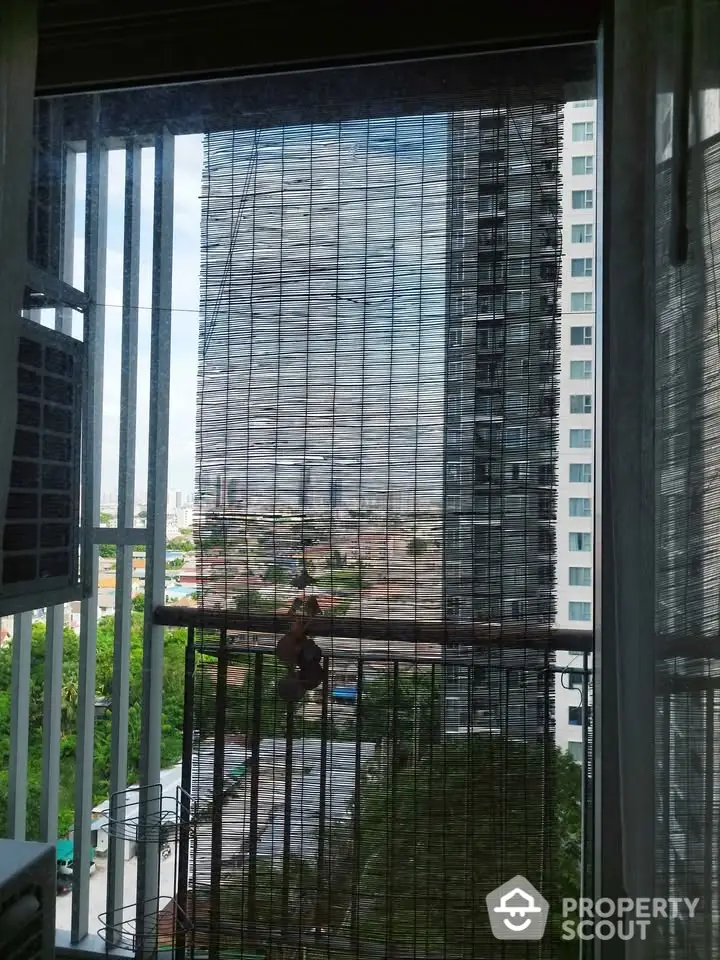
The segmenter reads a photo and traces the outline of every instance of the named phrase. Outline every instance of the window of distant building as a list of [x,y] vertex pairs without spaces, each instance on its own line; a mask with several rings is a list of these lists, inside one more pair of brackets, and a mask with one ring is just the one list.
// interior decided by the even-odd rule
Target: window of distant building
[[578,706],[572,706],[568,708],[568,723],[571,725],[576,725],[581,726],[583,721],[582,714],[582,707]]
[[592,277],[593,273],[593,263],[592,258],[573,258],[571,261],[571,277]]
[[588,552],[591,550],[592,542],[592,535],[588,532],[570,532],[569,537],[569,548],[571,552]]
[[570,379],[592,379],[592,361],[588,360],[578,360],[570,362]]
[[593,241],[593,226],[590,222],[586,224],[573,224],[571,228],[571,243],[589,243]]
[[585,190],[572,190],[571,203],[572,209],[578,210],[593,209],[593,191],[589,189]]
[[592,327],[588,326],[572,326],[570,332],[570,344],[576,346],[585,345],[592,345],[593,340],[592,335]]
[[574,497],[569,499],[569,516],[574,517],[591,517],[591,502],[590,498],[576,498]]
[[592,395],[570,395],[570,414],[588,414],[592,413]]
[[571,295],[571,312],[588,312],[593,310],[593,296],[592,292],[573,292]]
[[594,139],[594,122],[590,121],[591,122],[577,122],[572,124],[572,142],[592,142]]
[[573,566],[569,568],[569,586],[590,587],[592,583],[591,578],[591,567],[581,567]]
[[571,463],[569,466],[569,478],[570,482],[578,482],[589,483],[592,479],[592,465],[588,463]]
[[594,173],[594,159],[592,155],[588,155],[586,156],[574,156],[572,159],[572,171],[573,175],[586,175]]
[[571,429],[569,432],[569,442],[570,448],[576,449],[581,448],[590,448],[592,444],[592,433],[590,429]]

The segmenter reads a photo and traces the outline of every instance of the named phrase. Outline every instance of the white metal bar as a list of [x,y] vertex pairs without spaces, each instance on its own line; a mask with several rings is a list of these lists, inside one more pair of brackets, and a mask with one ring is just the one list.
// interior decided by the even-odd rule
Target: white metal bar
[[55,844],[57,839],[60,779],[60,751],[62,696],[64,606],[48,608],[46,623],[43,703],[43,747],[40,815],[40,836],[43,841]]
[[26,612],[15,616],[12,643],[12,661],[9,783],[8,790],[8,835],[15,839],[26,839],[27,775],[29,731],[29,699],[30,681],[32,613]]
[[[107,151],[94,135],[88,143],[86,189],[85,263],[85,291],[88,295],[89,305],[84,322],[84,336],[87,352],[85,387],[83,523],[97,526],[99,517],[104,341],[104,306],[106,281],[107,225],[107,184],[108,162]],[[79,676],[74,837],[74,860],[81,865],[90,863],[96,661],[98,549],[94,546],[83,553],[83,581],[90,594],[82,601],[79,653]],[[88,933],[90,870],[80,868],[73,872],[71,940],[76,943]],[[99,97],[93,105],[95,130],[99,114]]]
[[[110,795],[110,823],[116,823],[121,813],[122,799],[116,795],[127,788],[130,647],[133,544],[138,538],[127,541],[126,534],[131,533],[134,516],[135,460],[137,400],[138,326],[140,269],[141,181],[141,147],[130,142],[126,147],[123,270],[120,418],[118,489],[117,548],[114,652],[113,667]],[[107,913],[111,925],[122,917],[124,902],[124,841],[111,834],[108,856]],[[118,940],[110,933],[111,942]]]
[[[40,820],[41,839],[49,843],[55,843],[57,838],[60,780],[60,751],[62,695],[64,604],[47,608],[43,703],[43,749]],[[62,193],[62,209],[63,219],[61,237],[60,263],[61,281],[73,282],[75,204],[76,196],[76,153],[66,148],[64,155]],[[55,329],[67,335],[72,335],[72,311],[66,306],[56,308]]]
[[[171,333],[174,166],[174,138],[166,132],[156,138],[155,143],[151,327],[150,406],[147,510],[147,557],[146,564],[140,784],[145,786],[160,782],[160,774],[164,628],[153,623],[153,608],[164,602],[168,468]],[[138,863],[138,929],[149,933],[154,922],[159,882],[159,845],[140,843]],[[154,813],[147,804],[140,813],[147,818]]]

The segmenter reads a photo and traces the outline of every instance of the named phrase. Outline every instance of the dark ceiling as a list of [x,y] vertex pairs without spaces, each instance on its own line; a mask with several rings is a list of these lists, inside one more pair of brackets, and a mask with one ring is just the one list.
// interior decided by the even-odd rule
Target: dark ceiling
[[594,40],[602,14],[602,0],[508,0],[493,5],[460,3],[455,0],[424,5],[403,0],[350,0],[329,3],[318,0],[208,0],[192,3],[181,0],[40,0],[37,92],[44,94],[173,81],[293,70],[303,67],[372,62],[437,54]]

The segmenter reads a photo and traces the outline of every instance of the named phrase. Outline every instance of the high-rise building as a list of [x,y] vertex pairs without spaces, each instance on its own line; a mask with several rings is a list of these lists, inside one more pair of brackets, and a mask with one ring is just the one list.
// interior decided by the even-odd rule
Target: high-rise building
[[[556,625],[561,628],[592,629],[593,581],[595,356],[596,212],[599,208],[596,184],[596,100],[569,101],[565,107],[562,158],[562,234],[563,240],[560,339],[558,504],[557,509],[557,556],[556,565],[557,604]],[[567,672],[556,675],[555,694],[556,736],[558,744],[571,752],[578,761],[582,759],[584,730],[591,689],[583,672],[584,660],[581,654],[559,653],[557,661]]]
[[[445,613],[448,621],[502,624],[550,629],[555,617],[555,527],[560,259],[560,171],[563,105],[552,95],[544,102],[538,95],[534,103],[504,104],[449,117],[447,368],[445,454]],[[541,677],[544,654],[507,648],[494,664],[447,667],[447,729],[502,726],[524,737],[543,734],[551,723]]]

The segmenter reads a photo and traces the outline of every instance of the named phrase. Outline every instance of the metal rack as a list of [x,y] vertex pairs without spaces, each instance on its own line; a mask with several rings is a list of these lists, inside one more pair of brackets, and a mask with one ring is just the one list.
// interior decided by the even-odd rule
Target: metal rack
[[190,829],[192,801],[188,792],[179,787],[170,793],[164,791],[163,785],[158,783],[142,787],[134,787],[115,793],[111,799],[111,816],[108,820],[107,833],[112,837],[137,843],[170,843],[179,841],[181,836]]
[[[183,936],[189,932],[191,925],[185,912],[172,896],[162,896],[146,901],[142,904],[135,903],[127,905],[117,911],[112,921],[110,914],[104,913],[98,916],[102,925],[98,934],[109,946],[124,948],[134,953],[151,948],[156,949],[161,946],[175,946],[178,935]],[[143,914],[154,918],[147,931],[138,930],[138,917]]]

